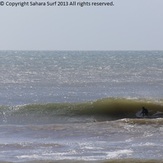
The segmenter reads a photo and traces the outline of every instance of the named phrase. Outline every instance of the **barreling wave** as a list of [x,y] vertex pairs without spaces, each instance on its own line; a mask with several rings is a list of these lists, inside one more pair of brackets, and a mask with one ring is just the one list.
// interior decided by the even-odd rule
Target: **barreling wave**
[[115,98],[107,98],[105,99],[100,99],[96,101],[91,102],[79,103],[59,103],[37,104],[33,104],[18,106],[11,107],[7,106],[0,106],[0,123],[3,124],[7,123],[8,124],[39,124],[60,123],[85,122],[104,121],[115,120],[127,118],[136,119],[136,114],[143,106],[149,109],[149,115],[157,115],[152,118],[163,118],[163,100],[156,101],[152,100],[142,99],[137,99]]

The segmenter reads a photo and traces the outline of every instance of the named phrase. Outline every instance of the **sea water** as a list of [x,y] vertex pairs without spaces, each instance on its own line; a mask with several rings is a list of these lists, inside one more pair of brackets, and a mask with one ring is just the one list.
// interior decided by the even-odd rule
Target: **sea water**
[[[163,126],[163,51],[0,51],[0,162],[55,162],[59,161],[66,162],[106,162],[104,161],[136,162],[147,161],[162,162],[163,158]],[[147,108],[150,115],[146,118],[137,118],[136,114],[143,106]]]

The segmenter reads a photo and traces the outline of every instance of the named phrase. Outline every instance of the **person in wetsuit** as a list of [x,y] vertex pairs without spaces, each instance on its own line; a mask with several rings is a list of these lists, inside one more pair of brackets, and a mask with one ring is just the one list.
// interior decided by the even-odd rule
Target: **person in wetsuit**
[[142,107],[142,112],[141,113],[143,117],[148,116],[148,109],[147,109],[144,107]]

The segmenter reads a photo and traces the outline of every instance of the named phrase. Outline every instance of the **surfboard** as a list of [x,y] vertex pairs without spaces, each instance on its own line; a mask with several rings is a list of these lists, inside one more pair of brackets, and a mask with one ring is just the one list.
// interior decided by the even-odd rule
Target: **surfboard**
[[143,116],[142,111],[143,110],[141,110],[137,112],[136,115],[137,118],[163,118],[163,112],[161,112],[157,111],[155,114],[146,116]]
[[143,110],[141,110],[137,112],[136,115],[137,118],[149,118],[149,116],[143,116],[142,111]]
[[143,118],[142,110],[141,110],[137,112],[136,115],[137,118]]

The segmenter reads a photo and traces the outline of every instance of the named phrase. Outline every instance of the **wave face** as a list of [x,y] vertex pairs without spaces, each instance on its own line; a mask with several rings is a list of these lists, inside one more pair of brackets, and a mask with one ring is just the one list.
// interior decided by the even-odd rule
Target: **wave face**
[[149,113],[149,118],[159,118],[163,117],[163,100],[156,101],[141,99],[136,99],[114,98],[106,98],[104,99],[100,99],[96,101],[83,103],[58,103],[38,104],[24,105],[12,107],[2,106],[0,108],[0,118],[1,124],[42,124],[65,123],[75,123],[73,122],[81,123],[101,121],[108,121],[121,119],[128,118],[132,118],[130,119],[136,118],[136,114],[143,106],[148,109]]

